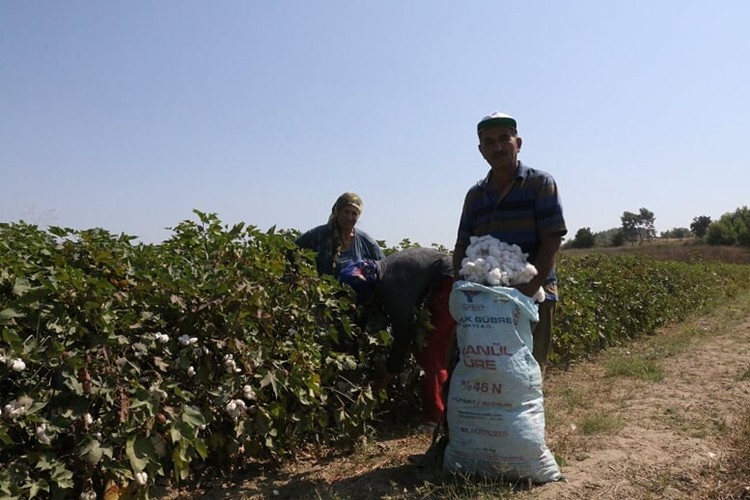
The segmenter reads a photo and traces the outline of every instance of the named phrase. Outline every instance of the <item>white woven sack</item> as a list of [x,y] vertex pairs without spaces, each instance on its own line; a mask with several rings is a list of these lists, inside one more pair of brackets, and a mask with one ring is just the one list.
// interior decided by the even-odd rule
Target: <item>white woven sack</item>
[[558,480],[562,477],[552,454],[545,443],[545,425],[541,370],[532,355],[532,324],[538,321],[538,310],[532,299],[513,288],[485,286],[460,280],[454,285],[450,298],[450,311],[457,323],[457,340],[460,358],[452,373],[448,395],[447,414],[449,441],[444,454],[444,468],[452,472],[477,474],[486,477],[514,480],[525,479],[540,483]]

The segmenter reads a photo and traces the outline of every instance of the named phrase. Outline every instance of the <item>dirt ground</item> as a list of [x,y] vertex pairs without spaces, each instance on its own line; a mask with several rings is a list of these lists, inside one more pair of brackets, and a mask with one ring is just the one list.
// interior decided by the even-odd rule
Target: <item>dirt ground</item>
[[[720,483],[728,475],[726,458],[733,452],[730,437],[750,408],[750,297],[713,313],[665,328],[656,335],[608,352],[564,370],[548,371],[544,384],[547,445],[559,460],[565,480],[540,486],[510,488],[506,485],[453,488],[438,469],[413,465],[408,456],[425,452],[431,436],[411,428],[378,439],[349,454],[306,458],[277,471],[253,467],[234,477],[206,481],[167,495],[173,499],[220,498],[320,498],[348,499],[455,498],[615,499],[750,498],[750,478],[727,491]],[[613,362],[631,359],[648,359],[661,368],[662,379],[612,374]]]

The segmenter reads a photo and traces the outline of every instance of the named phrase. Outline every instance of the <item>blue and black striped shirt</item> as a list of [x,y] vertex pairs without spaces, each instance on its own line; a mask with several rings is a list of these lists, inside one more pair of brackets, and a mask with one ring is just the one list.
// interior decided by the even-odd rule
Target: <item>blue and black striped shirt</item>
[[[541,243],[540,234],[563,235],[567,233],[561,202],[556,182],[550,174],[527,166],[519,161],[516,176],[512,187],[503,195],[491,190],[489,184],[491,173],[470,188],[466,196],[459,224],[456,244],[456,248],[466,248],[470,242],[470,236],[490,235],[506,243],[518,245],[528,256],[528,261],[534,263]],[[545,283],[548,299],[556,299],[556,276],[554,268]]]

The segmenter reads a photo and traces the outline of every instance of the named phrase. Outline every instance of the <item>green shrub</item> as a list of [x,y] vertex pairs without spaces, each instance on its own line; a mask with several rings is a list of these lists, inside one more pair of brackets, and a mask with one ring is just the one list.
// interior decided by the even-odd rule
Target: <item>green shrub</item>
[[246,456],[280,458],[292,455],[307,442],[332,443],[356,438],[369,430],[375,402],[367,383],[371,361],[383,352],[383,341],[362,334],[351,321],[351,295],[330,278],[319,278],[308,255],[298,250],[290,237],[240,225],[224,228],[215,216],[197,212],[201,223],[186,221],[176,227],[172,238],[160,245],[132,244],[133,237],[112,235],[101,229],[79,231],[54,227],[46,232],[25,224],[0,224],[0,380],[0,493],[32,497],[41,493],[53,499],[100,493],[107,487],[144,498],[156,477],[168,475],[185,480],[196,464],[222,466],[241,463]]
[[563,257],[558,266],[561,297],[554,331],[552,361],[562,364],[645,334],[652,334],[659,327],[671,322],[682,320],[690,314],[704,310],[732,297],[741,289],[746,288],[750,277],[750,266],[714,263],[710,264],[660,261],[644,256],[606,256],[599,253],[578,257]]

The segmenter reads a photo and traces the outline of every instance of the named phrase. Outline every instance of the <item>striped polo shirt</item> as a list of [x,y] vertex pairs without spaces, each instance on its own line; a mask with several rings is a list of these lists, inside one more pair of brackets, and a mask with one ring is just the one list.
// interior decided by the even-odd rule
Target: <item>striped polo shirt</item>
[[[469,244],[471,236],[480,236],[488,234],[504,242],[520,246],[523,252],[529,254],[528,261],[534,262],[541,243],[538,235],[543,233],[563,235],[567,233],[558,189],[554,178],[548,173],[528,167],[519,161],[517,173],[512,188],[503,196],[489,188],[490,171],[486,177],[470,188],[466,196],[459,224],[456,247],[465,249]],[[554,268],[545,282],[548,300],[556,300],[556,276]]]

